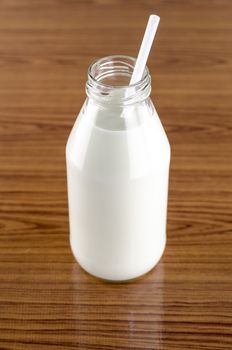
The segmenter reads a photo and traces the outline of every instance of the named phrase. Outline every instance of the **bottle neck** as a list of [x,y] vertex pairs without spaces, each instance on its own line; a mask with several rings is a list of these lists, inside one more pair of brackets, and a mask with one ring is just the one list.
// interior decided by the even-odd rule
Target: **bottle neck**
[[122,106],[131,105],[146,100],[150,94],[151,90],[151,79],[147,66],[145,69],[142,79],[138,82],[132,85],[129,84],[133,71],[135,65],[136,59],[132,57],[116,55],[114,56],[108,56],[100,59],[91,64],[88,70],[88,80],[86,84],[86,92],[89,98],[104,106]]

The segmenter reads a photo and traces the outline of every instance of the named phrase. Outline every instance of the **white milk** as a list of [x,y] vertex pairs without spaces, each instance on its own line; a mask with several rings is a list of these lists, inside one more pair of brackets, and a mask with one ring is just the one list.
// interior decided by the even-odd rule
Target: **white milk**
[[67,163],[70,228],[70,240],[73,253],[78,262],[85,270],[94,275],[107,280],[128,280],[139,276],[147,272],[156,265],[163,253],[166,241],[166,221],[170,148],[168,141],[157,114],[149,98],[147,100],[126,108],[126,112],[113,104],[110,108],[102,109],[93,101],[88,99],[81,111],[68,140],[66,151]]

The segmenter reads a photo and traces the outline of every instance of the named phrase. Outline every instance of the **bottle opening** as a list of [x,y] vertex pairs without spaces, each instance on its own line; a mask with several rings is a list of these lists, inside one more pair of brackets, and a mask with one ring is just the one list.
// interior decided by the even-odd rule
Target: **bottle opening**
[[146,66],[143,76],[141,80],[134,84],[130,85],[129,84],[134,68],[136,62],[136,58],[128,56],[118,55],[108,56],[100,59],[92,63],[88,70],[88,80],[86,86],[87,96],[106,102],[117,103],[132,103],[139,101],[148,97],[150,93],[150,83],[151,81],[148,69]]

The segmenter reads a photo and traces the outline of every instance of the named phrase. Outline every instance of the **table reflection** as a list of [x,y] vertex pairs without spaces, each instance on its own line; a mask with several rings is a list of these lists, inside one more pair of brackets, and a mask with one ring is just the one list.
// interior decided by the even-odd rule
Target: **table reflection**
[[71,271],[72,291],[70,294],[72,307],[72,313],[74,336],[74,343],[77,348],[83,349],[87,348],[94,349],[163,349],[163,294],[164,266],[161,262],[155,269],[141,278],[127,283],[110,283],[99,280],[87,274],[80,268],[78,264],[73,263]]

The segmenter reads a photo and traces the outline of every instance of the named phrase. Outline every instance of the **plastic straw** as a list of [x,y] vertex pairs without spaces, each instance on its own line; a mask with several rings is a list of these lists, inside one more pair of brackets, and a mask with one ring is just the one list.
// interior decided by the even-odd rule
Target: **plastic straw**
[[129,85],[131,85],[141,80],[143,75],[143,74],[146,64],[152,45],[158,26],[160,19],[160,17],[156,15],[150,15],[145,32],[140,48],[139,52],[134,69]]

